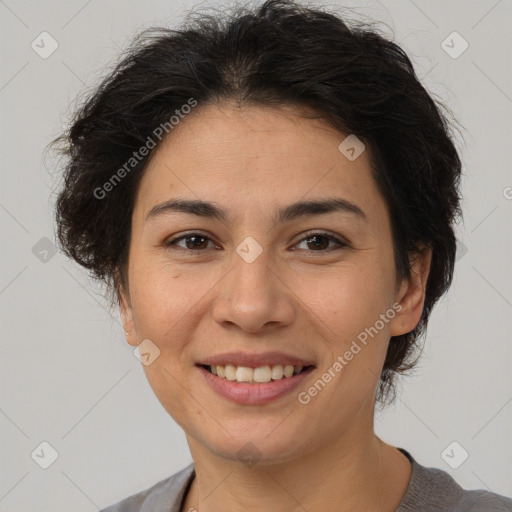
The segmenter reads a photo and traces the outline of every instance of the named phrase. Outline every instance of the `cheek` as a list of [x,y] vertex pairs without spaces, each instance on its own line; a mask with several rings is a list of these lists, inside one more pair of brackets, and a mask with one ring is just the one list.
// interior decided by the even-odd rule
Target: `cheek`
[[[340,404],[332,419],[334,423],[343,423],[372,396],[377,386],[382,365],[384,361],[389,341],[389,328],[392,315],[386,313],[390,311],[389,292],[389,280],[379,266],[375,266],[373,271],[361,268],[357,271],[345,273],[342,278],[329,280],[322,292],[317,294],[317,303],[314,311],[322,322],[318,324],[327,334],[325,349],[325,357],[322,362],[322,370],[327,373],[335,374],[324,395],[325,402]],[[323,325],[328,325],[328,330],[324,329]],[[382,314],[387,321],[382,320]]]
[[334,335],[338,334],[344,340],[351,339],[357,336],[361,331],[373,324],[391,305],[393,287],[390,269],[377,262],[368,262],[340,268],[310,282],[308,278],[303,278],[299,286],[302,299],[331,330]]
[[139,334],[151,339],[159,340],[164,345],[171,343],[173,339],[180,339],[179,332],[186,328],[187,320],[193,316],[199,307],[205,291],[209,289],[208,279],[202,280],[200,284],[197,279],[191,279],[175,268],[172,268],[164,263],[149,261],[145,262],[134,260],[130,285],[135,326]]

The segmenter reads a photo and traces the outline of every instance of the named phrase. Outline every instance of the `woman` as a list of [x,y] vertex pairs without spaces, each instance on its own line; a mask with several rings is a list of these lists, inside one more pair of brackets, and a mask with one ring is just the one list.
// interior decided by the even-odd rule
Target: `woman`
[[385,443],[373,433],[374,407],[393,401],[395,376],[413,366],[418,339],[425,329],[433,306],[451,284],[456,248],[453,226],[461,213],[459,186],[461,163],[442,113],[418,81],[408,57],[398,46],[369,30],[349,28],[339,17],[287,1],[269,0],[253,11],[241,10],[230,18],[203,17],[181,31],[157,30],[140,39],[79,112],[64,141],[69,159],[57,205],[58,234],[63,250],[108,285],[120,308],[127,342],[136,349],[149,382],[161,404],[185,432],[194,463],[148,489],[109,507],[104,511],[376,511],[510,511],[512,499],[489,492],[463,490],[445,471],[421,466],[408,451]]

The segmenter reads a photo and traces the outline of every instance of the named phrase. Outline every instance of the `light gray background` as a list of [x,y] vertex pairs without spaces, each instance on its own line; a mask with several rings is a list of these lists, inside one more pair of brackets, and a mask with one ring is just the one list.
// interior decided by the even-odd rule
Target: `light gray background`
[[[0,409],[1,446],[0,510],[12,512],[94,511],[145,488],[186,466],[191,460],[184,434],[158,403],[130,346],[125,343],[118,317],[110,317],[100,291],[83,271],[60,255],[44,254],[43,236],[54,240],[52,209],[56,159],[42,159],[42,151],[65,124],[77,93],[95,84],[107,64],[112,64],[135,32],[153,24],[176,26],[195,1],[42,1],[0,0],[1,73],[0,78],[2,185],[0,195],[0,218],[3,247],[0,271],[1,341],[1,386]],[[512,337],[511,240],[512,177],[510,171],[512,106],[511,77],[511,0],[344,2],[342,3],[358,7],[358,12],[389,24],[388,33],[408,51],[425,86],[449,105],[465,129],[466,146],[459,141],[466,173],[463,182],[465,222],[457,236],[463,242],[452,288],[432,315],[425,350],[415,377],[407,378],[394,406],[376,418],[376,431],[385,441],[407,449],[424,465],[445,469],[465,488],[482,488],[512,496],[512,424],[511,341]],[[47,470],[38,466],[30,456],[43,440],[51,443],[59,457]],[[450,57],[440,45],[452,31],[458,31],[470,46],[457,60]],[[60,46],[48,59],[42,59],[30,46],[42,31],[48,31]],[[440,454],[455,440],[470,454],[458,469],[450,468]],[[227,3],[213,0],[209,4],[223,7]]]

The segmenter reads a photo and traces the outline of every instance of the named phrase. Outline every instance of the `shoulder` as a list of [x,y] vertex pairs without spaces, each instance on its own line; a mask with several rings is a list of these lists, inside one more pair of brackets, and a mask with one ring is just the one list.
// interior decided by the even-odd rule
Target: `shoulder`
[[448,510],[452,512],[512,512],[512,499],[483,489],[473,490],[467,490],[463,488],[446,472],[437,468],[421,466],[407,451],[400,449],[411,460],[412,472],[410,483],[399,507],[395,512],[443,512]]
[[100,510],[100,512],[180,512],[181,502],[185,493],[195,474],[194,469],[194,464],[193,463],[171,476],[161,480],[149,488],[145,490],[130,496],[106,508]]

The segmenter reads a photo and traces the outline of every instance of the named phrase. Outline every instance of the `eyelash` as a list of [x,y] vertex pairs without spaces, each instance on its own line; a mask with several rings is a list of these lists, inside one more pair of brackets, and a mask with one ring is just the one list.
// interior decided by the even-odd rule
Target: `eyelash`
[[[326,237],[329,241],[333,241],[339,245],[338,249],[343,248],[349,248],[350,246],[348,243],[333,235],[327,232],[318,231],[320,232],[311,232],[306,234],[295,246],[313,237]],[[176,245],[179,241],[196,236],[206,239],[213,242],[213,240],[208,236],[198,232],[191,232],[163,243],[166,248],[171,248]],[[180,247],[180,248],[190,253],[195,254],[205,253],[206,249],[191,249]],[[331,252],[333,248],[317,251],[311,250],[308,252],[319,253],[324,253]]]

